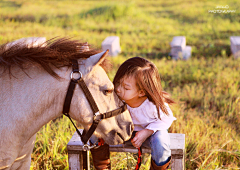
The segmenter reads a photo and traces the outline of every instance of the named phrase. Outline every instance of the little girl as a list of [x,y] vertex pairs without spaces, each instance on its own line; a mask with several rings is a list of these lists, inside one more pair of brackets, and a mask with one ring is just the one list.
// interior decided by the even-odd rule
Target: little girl
[[163,91],[162,92],[161,81],[157,68],[153,63],[143,58],[138,57],[134,57],[127,60],[120,66],[117,72],[113,81],[115,91],[121,100],[122,100],[126,103],[134,124],[134,130],[133,137],[131,140],[132,145],[137,148],[144,146],[149,146],[151,149],[151,165],[150,170],[165,170],[168,166],[171,160],[170,140],[168,132],[168,129],[176,118],[173,115],[171,110],[168,105],[174,103],[174,101],[170,99],[167,93]]

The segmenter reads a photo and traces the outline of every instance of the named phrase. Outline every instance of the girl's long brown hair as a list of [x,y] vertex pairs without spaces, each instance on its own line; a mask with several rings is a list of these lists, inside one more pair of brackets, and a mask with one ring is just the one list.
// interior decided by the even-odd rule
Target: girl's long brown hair
[[175,103],[171,98],[170,100],[169,94],[166,92],[162,91],[161,80],[158,71],[157,67],[151,62],[143,58],[138,57],[134,57],[127,60],[120,66],[114,78],[113,83],[115,85],[115,89],[119,84],[121,80],[125,78],[133,75],[136,81],[136,86],[137,86],[139,90],[143,90],[150,101],[153,102],[156,106],[158,111],[159,119],[160,117],[159,106],[163,112],[167,115],[169,115],[169,114],[166,107],[164,103],[166,103],[170,104]]

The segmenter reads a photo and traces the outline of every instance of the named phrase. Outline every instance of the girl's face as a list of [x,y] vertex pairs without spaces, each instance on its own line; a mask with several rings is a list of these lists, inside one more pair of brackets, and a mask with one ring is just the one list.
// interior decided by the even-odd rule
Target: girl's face
[[145,97],[145,92],[144,94],[143,90],[139,90],[136,85],[136,81],[134,77],[132,76],[124,78],[123,79],[116,87],[115,85],[115,90],[120,99],[125,101],[130,107],[137,107],[141,105],[142,103],[148,97]]

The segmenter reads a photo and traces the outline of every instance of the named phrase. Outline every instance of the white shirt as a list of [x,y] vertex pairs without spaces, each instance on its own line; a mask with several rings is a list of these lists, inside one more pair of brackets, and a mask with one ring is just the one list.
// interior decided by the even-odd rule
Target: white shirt
[[133,108],[128,105],[127,106],[128,109],[131,115],[134,126],[134,131],[139,131],[145,129],[149,129],[154,131],[154,133],[158,130],[167,130],[171,125],[174,120],[176,120],[176,118],[174,117],[172,112],[170,108],[166,102],[165,104],[166,108],[169,114],[170,115],[166,115],[159,107],[160,117],[161,119],[158,118],[158,113],[156,105],[147,99],[138,107],[134,108]]

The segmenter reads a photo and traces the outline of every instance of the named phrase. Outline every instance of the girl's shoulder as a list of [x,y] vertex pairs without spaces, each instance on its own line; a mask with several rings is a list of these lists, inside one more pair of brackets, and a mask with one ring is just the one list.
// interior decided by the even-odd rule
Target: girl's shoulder
[[146,111],[147,112],[157,112],[157,109],[155,104],[150,101],[149,100],[148,98],[138,107],[133,108],[127,105],[129,111],[132,112]]

